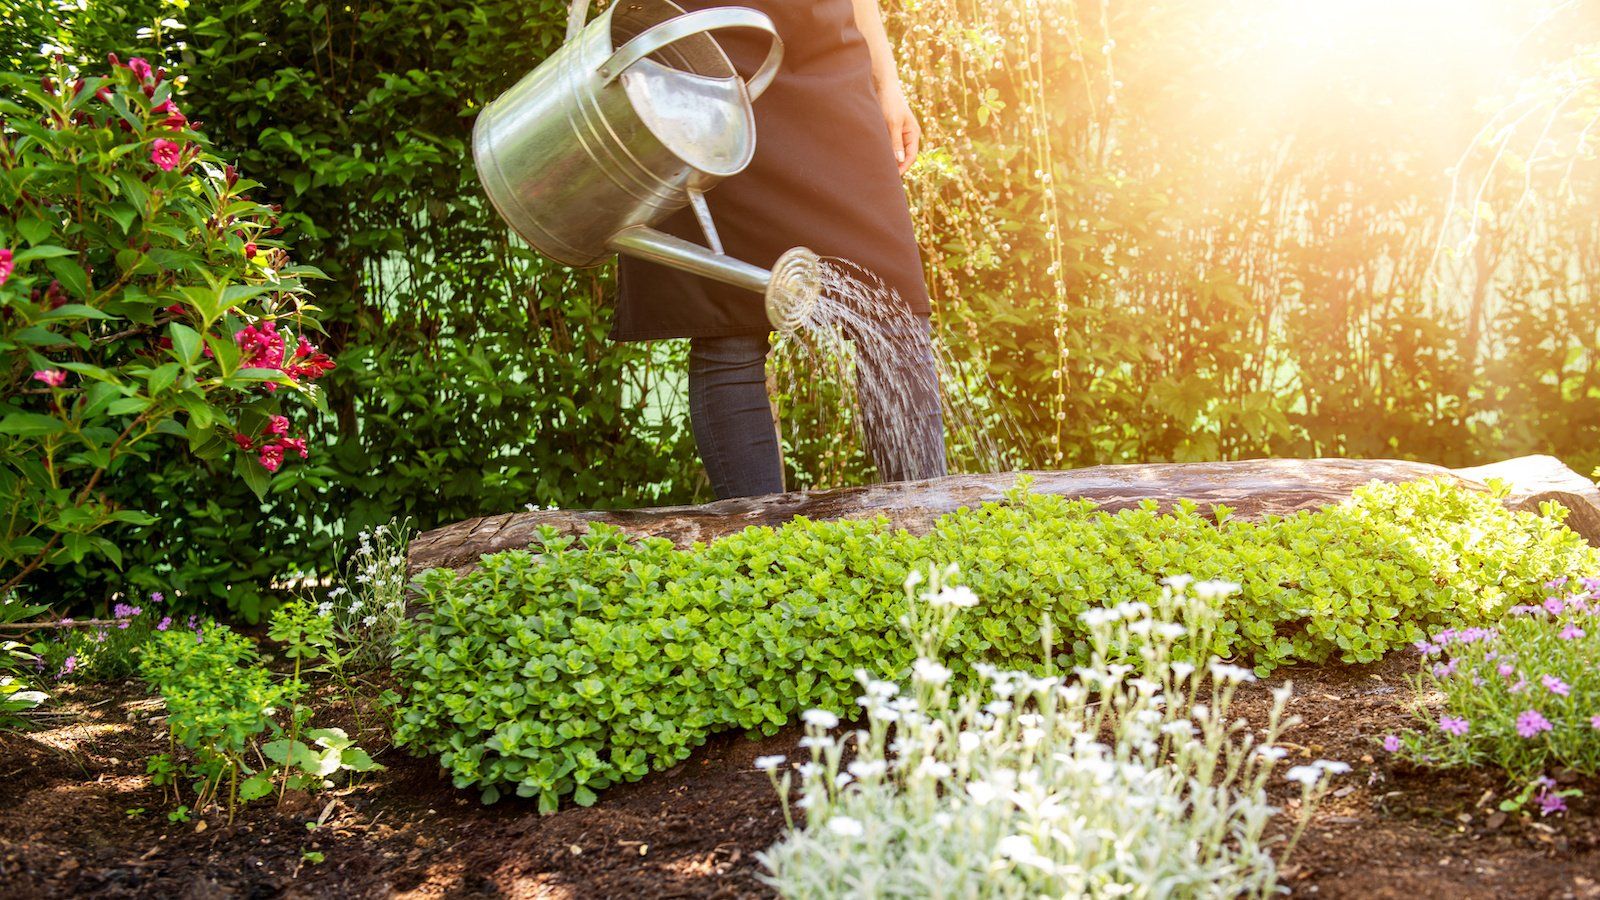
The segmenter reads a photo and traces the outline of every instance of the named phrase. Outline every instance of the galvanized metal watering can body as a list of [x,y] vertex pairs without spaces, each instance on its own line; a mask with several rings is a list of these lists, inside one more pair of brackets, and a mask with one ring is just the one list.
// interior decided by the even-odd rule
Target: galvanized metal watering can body
[[[621,251],[765,294],[769,319],[787,331],[817,299],[817,256],[800,247],[785,254],[771,272],[724,255],[702,193],[746,167],[754,154],[756,137],[752,103],[776,75],[784,48],[769,17],[757,11],[733,6],[685,12],[669,0],[619,0],[586,25],[587,0],[574,0],[566,44],[481,112],[474,129],[474,156],[481,182],[500,215],[536,249],[562,263],[590,267]],[[772,47],[761,68],[745,83],[709,32],[729,28],[756,29],[771,35]],[[686,206],[693,206],[710,245],[704,248],[650,227]]]

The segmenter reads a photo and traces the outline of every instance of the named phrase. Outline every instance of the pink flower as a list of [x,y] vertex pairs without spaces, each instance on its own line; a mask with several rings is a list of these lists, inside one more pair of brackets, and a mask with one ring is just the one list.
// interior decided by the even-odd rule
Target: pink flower
[[293,450],[303,459],[308,457],[308,450],[304,438],[285,438],[278,443],[282,451]]
[[66,381],[67,373],[63,371],[50,369],[52,370],[38,370],[31,373],[34,379],[52,387],[59,387]]
[[171,616],[164,616],[156,626],[156,630],[162,632],[166,631],[170,628],[172,621]]
[[1591,717],[1590,721],[1591,729],[1600,730],[1600,713]]
[[177,144],[165,139],[158,139],[153,142],[151,158],[154,163],[164,171],[172,171],[181,160],[181,149]]
[[145,59],[137,57],[129,59],[126,67],[142,82],[149,80],[153,73],[151,67]]
[[1566,696],[1570,694],[1570,689],[1569,685],[1557,677],[1552,675],[1546,674],[1541,677],[1541,682],[1546,689],[1555,694],[1562,696]]
[[1540,733],[1553,730],[1553,726],[1539,711],[1530,709],[1519,714],[1516,721],[1516,728],[1519,735],[1524,738],[1531,738]]
[[15,267],[13,250],[6,248],[0,248],[0,285],[4,285],[7,282]]
[[75,671],[77,660],[75,655],[69,655],[63,662],[56,676],[58,680]]
[[1445,715],[1440,718],[1439,723],[1440,729],[1446,733],[1458,736],[1465,735],[1469,729],[1469,722],[1463,718],[1455,717]]
[[270,472],[276,472],[281,466],[283,459],[283,447],[279,444],[266,444],[259,449],[259,463]]
[[1564,640],[1573,640],[1583,638],[1586,634],[1584,630],[1574,623],[1568,623],[1557,636]]
[[1402,746],[1400,739],[1393,734],[1384,736],[1382,744],[1383,748],[1386,752],[1393,753],[1398,752]]
[[1561,599],[1554,597],[1550,597],[1545,600],[1543,606],[1546,612],[1552,615],[1560,615],[1565,609],[1565,604]]
[[1497,670],[1498,674],[1504,678],[1509,678],[1514,674],[1515,670],[1513,664],[1503,662],[1498,665]]
[[282,436],[288,434],[289,422],[286,416],[280,415],[275,415],[270,418],[266,431],[269,435]]

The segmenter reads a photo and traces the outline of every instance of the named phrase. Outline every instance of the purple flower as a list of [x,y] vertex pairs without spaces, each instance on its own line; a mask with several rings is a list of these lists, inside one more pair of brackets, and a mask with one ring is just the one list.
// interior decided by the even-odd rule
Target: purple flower
[[1563,798],[1558,793],[1554,793],[1545,788],[1535,798],[1540,806],[1541,815],[1546,816],[1567,810],[1567,806]]
[[1546,589],[1553,590],[1558,590],[1566,585],[1568,581],[1568,576],[1563,575],[1555,578],[1549,581],[1544,585]]
[[1530,709],[1523,712],[1517,717],[1516,726],[1519,735],[1524,738],[1531,738],[1540,733],[1553,730],[1553,726],[1539,711]]
[[1590,721],[1591,729],[1600,730],[1600,715],[1595,715],[1591,717]]
[[156,626],[156,631],[166,632],[171,625],[172,620],[170,616],[164,616]]
[[1442,715],[1439,721],[1439,728],[1446,733],[1458,736],[1465,735],[1469,729],[1469,724],[1466,719],[1447,715]]
[[[1394,753],[1400,750],[1402,745],[1400,739],[1393,734],[1384,736],[1382,744],[1384,750],[1390,753]],[[1600,715],[1595,718],[1600,720]],[[1600,724],[1595,727],[1600,728]]]
[[1503,662],[1498,665],[1497,670],[1499,675],[1504,678],[1509,678],[1516,672],[1514,667],[1511,663]]
[[153,603],[160,603],[164,601],[164,594],[159,591],[151,593],[150,598]]
[[1543,606],[1546,612],[1552,615],[1560,615],[1565,609],[1565,604],[1560,598],[1550,597],[1545,600]]
[[1558,636],[1563,640],[1573,640],[1583,638],[1586,634],[1584,630],[1574,623],[1569,623],[1559,632]]
[[1541,676],[1541,681],[1545,688],[1551,692],[1561,696],[1567,696],[1570,692],[1570,688],[1568,684],[1555,676],[1548,674]]
[[1414,642],[1413,646],[1421,653],[1425,655],[1432,655],[1440,651],[1439,646],[1424,639]]
[[1458,659],[1452,659],[1447,663],[1435,663],[1432,669],[1432,673],[1435,678],[1441,680],[1453,677],[1456,673],[1458,665]]
[[75,655],[69,655],[63,662],[55,678],[59,680],[72,673],[75,669],[77,664],[77,660]]
[[1508,693],[1518,694],[1523,693],[1529,684],[1525,678],[1519,678],[1517,682],[1508,689]]

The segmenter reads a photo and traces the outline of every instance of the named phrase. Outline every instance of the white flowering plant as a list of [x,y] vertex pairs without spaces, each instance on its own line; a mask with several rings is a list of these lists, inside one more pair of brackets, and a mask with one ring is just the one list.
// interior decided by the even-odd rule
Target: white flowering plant
[[407,554],[413,532],[409,520],[390,520],[358,535],[358,546],[347,562],[338,580],[318,607],[319,611],[333,619],[336,636],[347,648],[349,666],[358,672],[388,665],[396,652],[395,634],[406,618]]
[[[1217,604],[1238,588],[1227,583],[1168,579],[1153,605],[1130,601],[1083,616],[1092,649],[1087,662],[1069,672],[1024,673],[981,666],[982,683],[960,690],[939,655],[958,609],[977,602],[969,590],[947,586],[947,573],[934,572],[925,592],[917,575],[908,582],[907,626],[919,654],[904,685],[858,672],[865,727],[837,735],[838,716],[818,709],[805,714],[807,759],[788,771],[781,756],[758,759],[786,800],[798,775],[805,828],[798,829],[786,801],[790,833],[762,855],[772,885],[785,897],[1267,896],[1277,891],[1277,866],[1288,855],[1341,763],[1322,761],[1289,769],[1286,778],[1300,784],[1299,822],[1274,861],[1266,828],[1272,813],[1265,790],[1285,752],[1275,742],[1293,719],[1285,716],[1289,686],[1276,690],[1267,728],[1258,737],[1229,714],[1236,689],[1255,674],[1210,658],[1205,666],[1178,658],[1187,648],[1208,647],[1218,622]],[[1046,660],[1053,629],[1045,621]]]

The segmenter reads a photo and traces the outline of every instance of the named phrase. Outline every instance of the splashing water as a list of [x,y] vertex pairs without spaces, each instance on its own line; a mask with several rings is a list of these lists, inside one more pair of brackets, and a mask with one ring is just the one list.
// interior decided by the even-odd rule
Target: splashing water
[[778,282],[795,303],[776,302],[784,317],[774,355],[777,396],[812,405],[825,419],[817,424],[834,435],[824,461],[842,469],[851,452],[844,439],[853,432],[885,482],[939,477],[952,469],[991,472],[1011,469],[1009,449],[1019,446],[1014,425],[975,400],[977,384],[963,375],[944,344],[896,293],[873,274],[846,260],[827,258]]

